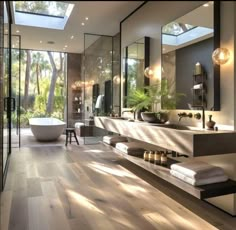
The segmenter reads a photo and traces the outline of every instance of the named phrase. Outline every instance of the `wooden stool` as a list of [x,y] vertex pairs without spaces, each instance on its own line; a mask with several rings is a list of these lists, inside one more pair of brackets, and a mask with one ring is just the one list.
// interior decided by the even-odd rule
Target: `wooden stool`
[[75,128],[66,128],[66,141],[65,146],[67,146],[68,142],[68,138],[71,138],[69,140],[71,145],[72,134],[74,134],[74,137],[77,143],[78,146],[79,144],[79,142],[76,135]]

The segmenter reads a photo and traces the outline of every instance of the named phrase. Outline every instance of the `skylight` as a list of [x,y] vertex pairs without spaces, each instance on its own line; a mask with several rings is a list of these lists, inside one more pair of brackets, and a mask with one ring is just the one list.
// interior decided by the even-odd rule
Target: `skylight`
[[13,2],[14,12],[15,24],[21,25],[38,27],[63,30],[71,13],[74,6],[74,4],[64,3],[66,2],[46,1],[15,1]]
[[172,22],[166,25],[162,28],[162,33],[169,35],[172,35],[177,36],[186,32],[194,28],[195,28],[195,26],[187,24],[180,23],[174,22]]
[[66,13],[67,7],[68,9],[69,4],[60,2],[40,1],[18,1],[16,2],[15,3],[15,11],[17,12],[26,13],[43,15],[47,16],[51,16],[64,17]]

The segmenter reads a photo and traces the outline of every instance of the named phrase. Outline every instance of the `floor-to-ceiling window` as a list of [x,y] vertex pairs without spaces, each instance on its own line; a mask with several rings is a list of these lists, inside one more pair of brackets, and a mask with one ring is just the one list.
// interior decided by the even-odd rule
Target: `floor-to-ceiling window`
[[2,165],[1,163],[2,168],[1,172],[2,174],[1,178],[3,183],[2,184],[2,188],[6,177],[9,155],[11,152],[11,110],[14,106],[14,101],[11,97],[11,38],[11,25],[12,21],[10,13],[10,9],[9,2],[1,2],[1,23],[3,34],[1,34],[1,63],[1,82],[0,80],[1,88],[1,97],[0,95],[1,105],[0,111],[1,115],[1,144],[1,155]]
[[12,58],[11,73],[12,71],[11,84],[11,94],[15,104],[14,107],[15,107],[11,112],[11,144],[12,148],[16,148],[20,147],[20,95],[21,87],[20,89],[21,75],[21,36],[19,35],[12,35],[12,48],[11,50]]
[[[58,52],[46,51],[26,50],[22,49],[20,53],[21,55],[21,72],[20,93],[19,95],[20,101],[19,105],[20,115],[21,141],[23,146],[30,145],[30,142],[28,137],[32,135],[29,124],[29,119],[37,117],[54,117],[66,121],[66,79],[65,60],[66,56],[62,53]],[[13,119],[13,127],[17,127],[17,119]],[[13,60],[13,72],[15,65],[17,65],[17,60]]]

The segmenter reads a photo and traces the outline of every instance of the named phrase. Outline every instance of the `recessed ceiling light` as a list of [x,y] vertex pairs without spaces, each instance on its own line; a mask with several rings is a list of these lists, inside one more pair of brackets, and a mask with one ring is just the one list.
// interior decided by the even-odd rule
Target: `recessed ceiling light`
[[71,38],[72,39],[75,37],[72,35]]
[[210,5],[207,3],[202,6],[207,7]]
[[66,48],[69,46],[65,45],[65,49]]
[[83,26],[86,24],[83,22],[80,24]]
[[86,17],[85,20],[88,20],[88,17]]
[[5,32],[7,33],[8,31],[6,28]]
[[21,31],[17,30],[16,29],[16,33],[19,33]]
[[39,42],[42,43],[42,41]]
[[13,48],[15,48],[15,45],[13,43]]
[[65,48],[64,46],[63,50],[67,49]]

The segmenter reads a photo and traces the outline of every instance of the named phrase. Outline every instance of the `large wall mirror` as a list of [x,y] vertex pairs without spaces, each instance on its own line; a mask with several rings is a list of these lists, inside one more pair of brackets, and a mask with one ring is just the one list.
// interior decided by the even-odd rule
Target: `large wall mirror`
[[178,93],[185,94],[176,104],[176,109],[191,109],[195,106],[203,106],[207,110],[220,110],[220,89],[219,66],[214,65],[212,61],[212,54],[215,49],[219,47],[220,43],[220,33],[219,23],[220,3],[211,1],[204,4],[190,12],[163,26],[162,29],[162,79],[166,79],[169,85],[169,89]]
[[[123,73],[124,79],[123,94],[124,98],[129,95],[129,93],[133,90],[147,86],[149,85],[149,80],[148,78],[144,76],[144,69],[149,66],[150,48],[150,39],[149,37],[145,37],[140,39],[125,47],[123,51]],[[127,100],[124,100],[124,104],[125,108],[127,106],[126,101]]]

